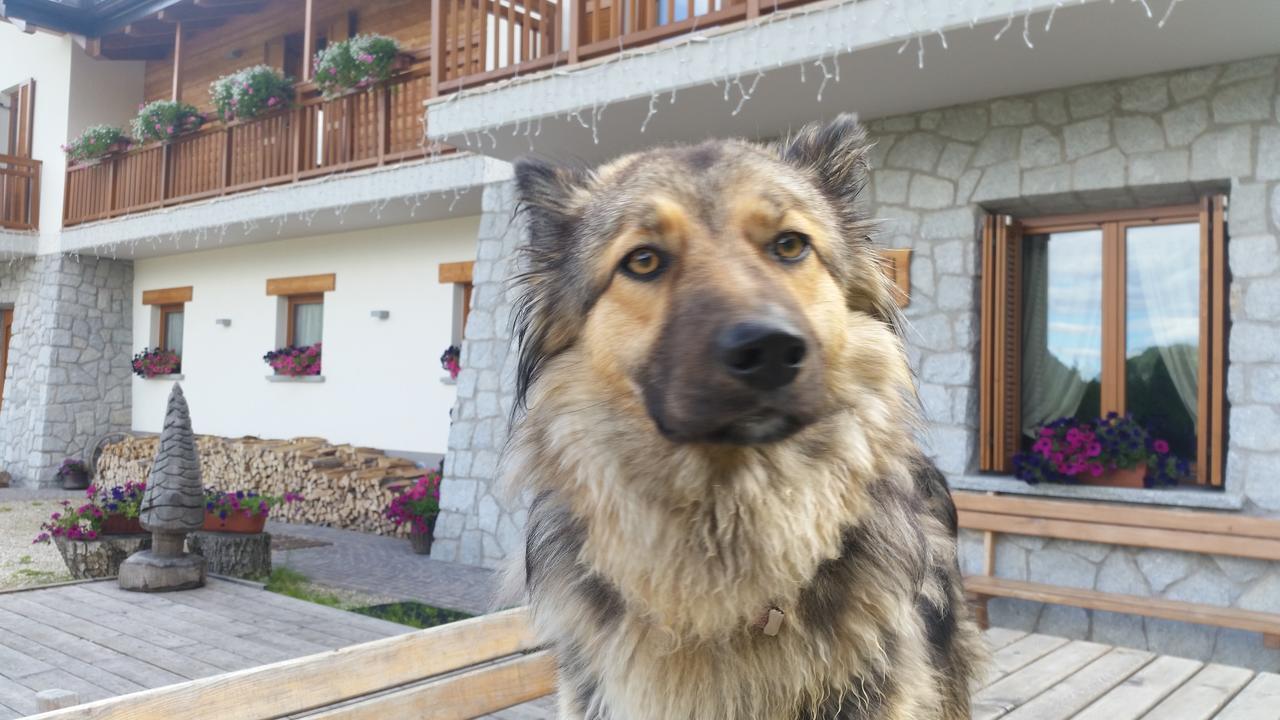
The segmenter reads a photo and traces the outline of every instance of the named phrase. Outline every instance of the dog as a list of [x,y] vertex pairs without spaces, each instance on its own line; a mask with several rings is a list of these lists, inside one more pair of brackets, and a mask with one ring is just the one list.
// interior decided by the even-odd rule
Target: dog
[[501,468],[506,482],[530,500],[521,578],[535,632],[557,657],[560,714],[567,720],[968,720],[971,682],[981,673],[982,640],[964,600],[957,560],[955,510],[944,478],[920,450],[913,379],[900,337],[899,310],[870,238],[874,224],[857,209],[867,175],[868,139],[853,117],[843,116],[773,147],[736,140],[655,149],[625,156],[590,172],[526,158],[514,169],[520,207],[529,228],[513,323],[519,340],[516,414]]

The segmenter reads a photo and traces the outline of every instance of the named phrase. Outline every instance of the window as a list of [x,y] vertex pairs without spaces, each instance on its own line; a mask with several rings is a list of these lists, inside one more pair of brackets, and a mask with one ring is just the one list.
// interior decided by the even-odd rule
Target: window
[[323,294],[292,295],[288,297],[288,310],[287,345],[297,347],[307,347],[322,342],[323,328]]
[[1010,472],[1012,454],[1027,448],[1038,427],[1062,416],[1088,420],[1113,412],[1130,415],[1169,443],[1171,453],[1194,462],[1197,483],[1221,486],[1225,452],[1226,282],[1224,198],[1216,197],[1188,206],[1017,221],[1006,216],[989,216],[984,233],[980,397],[980,470]]
[[184,321],[184,304],[171,304],[159,307],[160,320],[157,347],[172,351],[180,357],[182,356]]
[[450,344],[460,347],[465,336],[465,330],[471,307],[471,299],[473,291],[473,279],[474,261],[440,263],[438,270],[438,276],[440,284],[449,284],[453,286],[454,292],[454,314]]

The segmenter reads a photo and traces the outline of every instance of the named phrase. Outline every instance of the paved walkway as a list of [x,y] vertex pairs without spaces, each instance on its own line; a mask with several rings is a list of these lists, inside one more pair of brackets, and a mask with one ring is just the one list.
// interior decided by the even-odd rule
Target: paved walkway
[[434,606],[475,614],[482,614],[491,610],[495,584],[494,572],[485,569],[436,560],[413,553],[408,540],[318,526],[300,525],[271,521],[266,529],[273,534],[331,543],[326,545],[273,552],[273,565],[294,568],[316,583],[401,600],[414,600]]

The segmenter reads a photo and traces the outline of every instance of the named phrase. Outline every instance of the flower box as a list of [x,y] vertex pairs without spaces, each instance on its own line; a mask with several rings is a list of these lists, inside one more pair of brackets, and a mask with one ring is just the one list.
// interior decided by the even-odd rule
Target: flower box
[[139,517],[128,517],[122,513],[113,513],[107,515],[103,520],[101,530],[101,535],[115,535],[134,534],[146,532],[142,526]]
[[250,534],[263,532],[267,518],[271,510],[278,505],[303,500],[302,496],[291,492],[286,493],[282,496],[263,495],[255,491],[222,491],[214,489],[205,489],[205,516],[202,529],[210,532],[243,533]]
[[1082,473],[1075,476],[1081,484],[1097,486],[1140,488],[1145,487],[1148,466],[1144,463],[1131,468],[1111,468],[1103,471],[1101,475],[1095,477],[1090,472]]
[[206,510],[205,517],[202,529],[206,531],[234,533],[245,533],[250,534],[263,532],[267,518],[267,514],[258,514],[247,516],[242,512],[228,513],[225,518],[210,510]]

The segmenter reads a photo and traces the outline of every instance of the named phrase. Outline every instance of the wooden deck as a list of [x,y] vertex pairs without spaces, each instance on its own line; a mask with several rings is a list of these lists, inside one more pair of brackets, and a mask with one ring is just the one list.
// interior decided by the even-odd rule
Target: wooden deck
[[[214,579],[201,590],[153,595],[126,593],[109,581],[0,594],[0,720],[34,713],[36,691],[55,688],[77,692],[85,702],[293,658],[409,632],[407,627],[288,598],[249,585]],[[1280,675],[1166,656],[1143,651],[997,628],[985,634],[992,651],[992,666],[974,701],[974,719],[1063,720],[1077,717],[1096,720],[1168,720],[1280,720]],[[491,720],[549,720],[555,717],[555,701],[544,698],[490,715]]]
[[82,701],[96,700],[315,653],[412,631],[412,628],[279,595],[244,584],[211,578],[207,586],[197,590],[153,595],[121,591],[113,580],[0,594],[0,720],[35,713],[35,692],[49,688],[75,691]]

